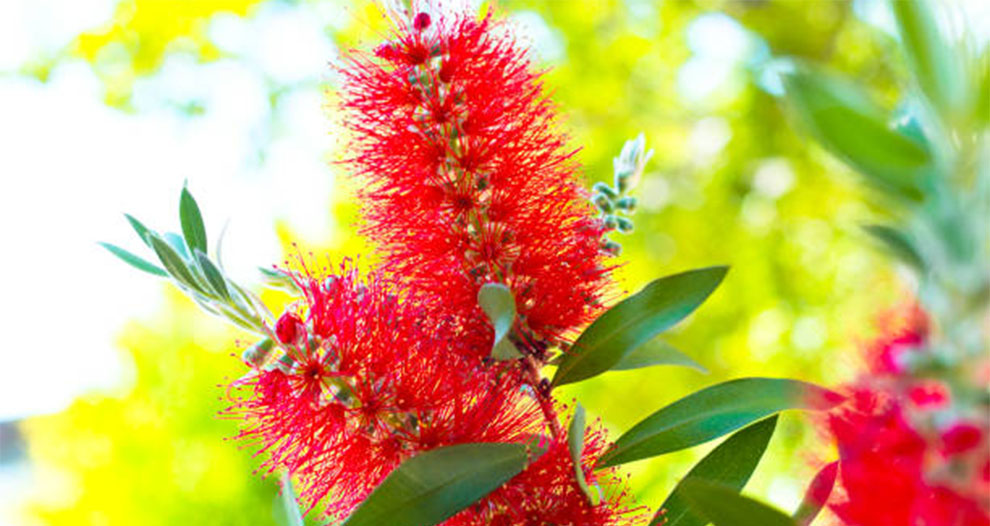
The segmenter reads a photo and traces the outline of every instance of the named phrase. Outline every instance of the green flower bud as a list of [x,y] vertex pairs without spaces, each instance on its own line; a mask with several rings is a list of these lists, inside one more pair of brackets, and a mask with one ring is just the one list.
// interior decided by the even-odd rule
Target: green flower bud
[[628,212],[632,212],[636,210],[637,200],[635,197],[628,197],[623,197],[616,201],[615,206],[621,210],[624,210]]
[[616,171],[614,181],[615,179],[615,185],[619,192],[624,194],[626,191],[630,190],[633,186],[632,176],[635,174],[631,171]]
[[610,240],[606,240],[602,245],[602,250],[607,253],[613,256],[618,256],[621,252],[621,248],[622,248],[620,244]]
[[594,205],[598,208],[598,210],[604,213],[611,213],[614,209],[612,201],[605,195],[598,194],[593,197],[593,201]]
[[598,182],[593,185],[592,190],[606,196],[610,199],[616,199],[618,196],[613,188],[602,182]]
[[242,354],[242,360],[247,363],[255,367],[259,367],[265,362],[273,347],[273,342],[270,338],[265,338],[245,350]]
[[623,217],[615,217],[616,221],[618,230],[623,233],[628,233],[632,231],[634,227],[632,221],[627,218]]
[[619,218],[613,215],[606,215],[603,219],[604,225],[607,230],[615,230],[618,226],[618,222]]

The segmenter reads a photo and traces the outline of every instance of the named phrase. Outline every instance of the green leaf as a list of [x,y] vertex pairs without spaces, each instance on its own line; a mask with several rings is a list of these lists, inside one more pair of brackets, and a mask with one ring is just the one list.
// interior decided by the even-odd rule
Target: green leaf
[[698,307],[715,289],[725,276],[728,267],[721,266],[693,270],[655,280],[634,295],[620,302],[600,316],[581,334],[568,353],[563,356],[552,384],[557,386],[579,381],[598,375],[616,366],[626,355],[683,319]]
[[231,299],[229,291],[226,285],[226,281],[219,269],[213,264],[205,254],[197,249],[195,249],[195,254],[198,262],[211,288],[224,299]]
[[147,235],[149,231],[141,222],[132,216],[128,214],[124,214],[127,220],[138,235],[142,242],[150,248],[150,243],[147,239]]
[[112,244],[103,242],[99,242],[99,244],[125,262],[138,269],[149,273],[155,275],[163,277],[169,276],[163,269],[132,253],[124,249]]
[[190,250],[194,252],[196,249],[206,254],[207,248],[207,239],[205,229],[199,207],[192,195],[185,186],[181,192],[180,205],[180,218],[184,239]]
[[568,446],[574,469],[575,478],[581,490],[585,495],[592,506],[597,506],[600,501],[600,497],[597,491],[591,489],[587,483],[582,467],[582,459],[584,444],[586,423],[585,420],[585,409],[578,403],[569,427],[568,434]]
[[702,480],[720,484],[737,492],[742,490],[761,459],[774,432],[778,417],[775,415],[736,432],[697,463],[679,484],[674,489],[661,506],[664,513],[659,515],[651,522],[651,526],[657,525],[672,526],[705,526],[709,521],[691,510],[682,493],[682,484],[694,480]]
[[277,515],[281,519],[280,523],[286,526],[304,526],[305,522],[298,503],[297,497],[295,492],[289,475],[286,473],[281,476],[280,511]]
[[809,526],[827,502],[833,489],[837,477],[838,467],[838,460],[823,467],[816,475],[809,486],[802,501],[793,515],[794,520],[801,526]]
[[611,370],[628,370],[661,365],[675,365],[689,367],[704,373],[709,372],[703,366],[668,343],[660,341],[653,344],[641,346],[626,354]]
[[892,227],[881,225],[867,225],[864,228],[868,233],[881,242],[890,253],[903,262],[919,270],[924,270],[926,266],[920,253],[914,245],[914,243],[907,233]]
[[506,285],[495,283],[485,283],[479,290],[477,297],[479,305],[488,317],[494,327],[494,336],[492,356],[499,360],[508,360],[522,357],[522,355],[508,337],[515,322],[516,316],[516,307],[514,298],[510,289]]
[[342,526],[430,526],[440,523],[493,491],[525,468],[531,451],[527,446],[520,444],[492,443],[477,443],[443,447],[420,454],[405,461],[390,474],[353,513]]
[[897,0],[890,2],[901,39],[902,46],[918,84],[935,106],[951,114],[955,110],[965,107],[967,82],[958,51],[954,52],[942,36],[937,24],[937,16],[929,7],[929,2],[921,0]]
[[149,233],[148,238],[153,249],[169,274],[182,284],[199,292],[203,292],[183,259],[170,244],[155,233]]
[[864,175],[869,181],[906,199],[920,201],[923,196],[923,180],[931,170],[932,160],[929,152],[915,141],[889,127],[887,113],[851,82],[816,70],[808,65],[797,63],[793,72],[784,77],[788,98],[798,117],[815,137],[826,147]]
[[785,514],[767,505],[739,494],[734,489],[710,482],[696,479],[682,482],[681,490],[695,512],[705,517],[716,526],[798,526],[794,520]]
[[172,232],[166,232],[161,236],[173,249],[182,259],[186,261],[190,260],[190,253],[188,252],[186,244],[182,236]]
[[691,394],[655,412],[621,436],[599,460],[598,467],[607,467],[663,454],[694,446],[736,430],[755,421],[785,409],[827,409],[841,400],[838,394],[815,385],[795,380],[767,378],[744,378],[717,384]]

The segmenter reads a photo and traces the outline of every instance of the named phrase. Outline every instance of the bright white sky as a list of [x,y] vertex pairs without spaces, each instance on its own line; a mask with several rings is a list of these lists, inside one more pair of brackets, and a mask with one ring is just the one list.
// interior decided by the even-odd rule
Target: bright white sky
[[[331,224],[327,210],[333,177],[322,157],[332,141],[323,114],[321,78],[335,51],[322,29],[328,17],[304,7],[285,8],[273,3],[248,22],[231,16],[218,17],[210,29],[220,45],[243,58],[201,65],[184,56],[172,56],[160,73],[136,86],[137,113],[127,114],[104,106],[100,84],[87,63],[60,64],[47,84],[25,77],[0,73],[0,172],[6,187],[0,194],[0,220],[4,249],[0,264],[4,296],[2,318],[4,341],[0,371],[0,420],[59,410],[81,391],[115,385],[122,369],[113,342],[126,320],[154,313],[160,306],[160,283],[125,266],[95,244],[104,239],[138,251],[142,248],[120,213],[127,211],[158,228],[177,230],[177,197],[185,178],[202,206],[213,240],[229,218],[223,256],[233,274],[251,282],[255,266],[278,262],[279,254],[273,230],[274,220],[285,217],[304,240],[326,239]],[[98,26],[112,15],[113,0],[6,0],[0,3],[0,72],[9,71],[36,54],[59,49],[81,30]],[[267,81],[297,86],[273,112],[268,105]],[[206,113],[188,118],[168,105],[193,100],[203,103]]]

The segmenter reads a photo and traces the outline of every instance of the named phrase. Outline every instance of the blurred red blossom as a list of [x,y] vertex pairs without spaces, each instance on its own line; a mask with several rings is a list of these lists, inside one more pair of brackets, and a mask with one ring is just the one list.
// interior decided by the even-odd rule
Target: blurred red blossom
[[923,368],[914,367],[908,356],[925,359],[931,351],[927,344],[929,321],[919,307],[912,306],[907,311],[885,315],[880,326],[886,331],[866,349],[870,372],[847,386],[848,402],[832,411],[827,420],[827,427],[839,448],[841,491],[830,507],[847,526],[990,526],[990,478],[984,474],[990,458],[990,418],[986,415],[964,416],[969,408],[955,406],[949,381],[928,377]]

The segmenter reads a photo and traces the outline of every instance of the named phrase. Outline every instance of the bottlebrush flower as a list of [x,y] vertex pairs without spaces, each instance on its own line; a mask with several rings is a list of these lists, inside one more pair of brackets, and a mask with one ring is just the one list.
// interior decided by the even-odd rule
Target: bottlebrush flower
[[[434,320],[443,320],[454,336],[491,341],[490,332],[476,299],[479,287],[488,281],[509,285],[519,307],[519,332],[535,342],[558,343],[598,315],[611,278],[602,247],[603,223],[594,217],[587,193],[576,181],[576,164],[558,127],[555,110],[543,92],[539,76],[505,24],[462,14],[432,19],[419,15],[411,21],[400,21],[392,40],[371,54],[354,52],[341,70],[343,123],[352,133],[346,164],[365,184],[361,194],[365,224],[361,231],[377,245],[387,273],[397,277]],[[470,345],[472,353],[487,354],[487,345]]]
[[983,469],[990,461],[987,438],[990,433],[990,422],[985,413],[961,422],[956,415],[973,411],[953,398],[950,378],[942,379],[916,375],[918,365],[930,360],[928,319],[918,307],[911,307],[906,314],[891,313],[882,318],[883,334],[867,347],[868,373],[848,386],[849,401],[829,414],[827,426],[839,447],[842,496],[831,508],[847,526],[990,526],[990,477],[983,477]]
[[565,436],[551,441],[546,452],[523,472],[481,501],[446,522],[444,526],[542,526],[550,524],[573,526],[612,526],[641,524],[649,518],[644,507],[630,508],[625,482],[613,468],[593,472],[594,464],[607,447],[604,429],[599,425],[589,427],[582,459],[582,469],[593,491],[602,491],[602,502],[593,506],[575,481],[574,469]]
[[297,317],[295,312],[281,316],[295,331],[280,356],[276,355],[232,386],[240,396],[226,414],[243,420],[243,430],[237,437],[257,446],[264,459],[261,468],[269,472],[284,468],[297,478],[302,499],[310,509],[326,497],[327,515],[344,517],[401,461],[415,454],[441,446],[469,442],[524,442],[542,429],[542,417],[534,402],[518,389],[511,373],[481,368],[467,352],[456,352],[456,342],[438,340],[416,304],[398,299],[386,282],[373,274],[364,280],[346,263],[337,272],[323,278],[298,278],[305,295]]
[[985,483],[981,488],[974,479],[979,474],[971,473],[962,480],[952,480],[945,472],[945,460],[937,455],[936,447],[913,427],[897,399],[886,394],[864,390],[855,393],[850,404],[830,416],[829,426],[839,446],[841,481],[845,496],[831,508],[847,526],[990,526]]

